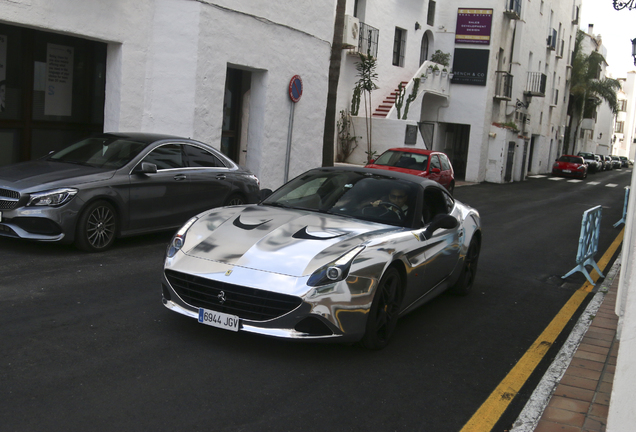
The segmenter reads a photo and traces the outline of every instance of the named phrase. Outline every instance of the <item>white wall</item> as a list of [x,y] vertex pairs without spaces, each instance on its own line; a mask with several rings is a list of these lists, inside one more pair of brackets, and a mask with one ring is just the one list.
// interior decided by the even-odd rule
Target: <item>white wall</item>
[[218,148],[221,140],[222,114],[226,70],[228,65],[252,72],[249,117],[246,133],[248,138],[246,164],[261,180],[263,187],[277,187],[282,183],[290,115],[289,82],[293,75],[301,75],[304,85],[303,97],[296,103],[289,177],[321,164],[323,129],[327,90],[327,78],[334,19],[334,2],[317,2],[309,0],[281,0],[275,3],[238,0],[193,1],[189,0],[125,0],[117,1],[83,0],[15,0],[0,2],[0,16],[4,22],[101,41],[108,43],[107,71],[104,127],[106,131],[139,131],[171,133],[205,141]]

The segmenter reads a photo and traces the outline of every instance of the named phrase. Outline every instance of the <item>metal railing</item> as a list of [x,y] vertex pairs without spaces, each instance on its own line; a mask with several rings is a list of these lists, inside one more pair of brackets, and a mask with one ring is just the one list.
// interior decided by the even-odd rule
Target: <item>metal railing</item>
[[503,71],[496,71],[496,76],[495,99],[511,100],[512,96],[513,75],[507,72]]
[[358,47],[356,52],[366,55],[369,54],[373,57],[377,58],[378,47],[379,33],[379,29],[373,27],[365,23],[360,22],[360,34]]
[[543,73],[539,72],[528,72],[527,80],[526,89],[524,93],[528,95],[533,96],[545,97],[545,93],[547,80],[547,76]]

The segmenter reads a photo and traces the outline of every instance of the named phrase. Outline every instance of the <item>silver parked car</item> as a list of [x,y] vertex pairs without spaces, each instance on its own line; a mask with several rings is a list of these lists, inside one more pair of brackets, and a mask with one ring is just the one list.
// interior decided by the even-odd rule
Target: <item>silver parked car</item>
[[482,239],[479,212],[454,199],[443,186],[433,181],[408,174],[365,168],[319,168],[304,173],[283,186],[258,205],[236,206],[206,211],[189,220],[176,234],[168,247],[163,276],[163,304],[171,310],[196,319],[201,323],[233,331],[243,331],[281,338],[343,341],[359,341],[370,349],[381,349],[389,342],[398,318],[449,289],[458,294],[467,294],[473,286]]
[[14,237],[32,240],[74,243],[81,249],[88,251],[101,251],[109,248],[117,237],[177,228],[194,215],[212,207],[258,202],[259,180],[207,144],[188,139],[164,135],[140,133],[109,133],[85,139],[41,159],[0,167],[0,236]]

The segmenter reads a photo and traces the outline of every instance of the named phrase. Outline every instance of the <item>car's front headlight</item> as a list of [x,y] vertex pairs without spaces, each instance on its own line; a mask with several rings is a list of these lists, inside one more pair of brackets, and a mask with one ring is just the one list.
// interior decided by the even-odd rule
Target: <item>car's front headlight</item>
[[30,199],[26,206],[43,206],[58,207],[70,201],[78,192],[78,190],[73,188],[62,188],[53,190],[30,194]]
[[357,255],[364,250],[365,246],[360,245],[352,249],[337,259],[316,270],[309,278],[307,284],[310,286],[319,286],[340,281],[347,277],[352,262]]
[[176,254],[184,245],[187,232],[198,219],[198,217],[193,217],[184,224],[177,232],[173,237],[168,246],[167,253],[167,257],[171,258],[175,256]]

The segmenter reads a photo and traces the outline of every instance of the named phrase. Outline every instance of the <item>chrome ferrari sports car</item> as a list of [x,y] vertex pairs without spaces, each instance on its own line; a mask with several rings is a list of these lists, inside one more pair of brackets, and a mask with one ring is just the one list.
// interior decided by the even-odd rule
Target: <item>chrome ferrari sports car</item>
[[473,286],[482,239],[479,212],[454,199],[443,186],[433,181],[408,174],[363,168],[318,168],[302,174],[281,187],[257,205],[230,206],[206,211],[189,220],[175,235],[167,249],[162,282],[163,304],[171,310],[196,319],[201,323],[234,331],[242,331],[283,338],[360,342],[369,349],[381,349],[389,342],[398,318],[448,289],[466,295]]

